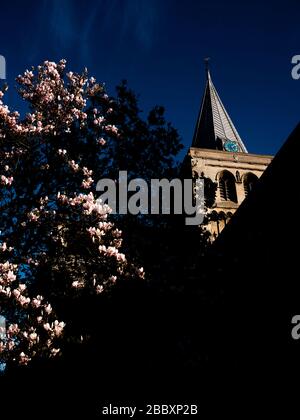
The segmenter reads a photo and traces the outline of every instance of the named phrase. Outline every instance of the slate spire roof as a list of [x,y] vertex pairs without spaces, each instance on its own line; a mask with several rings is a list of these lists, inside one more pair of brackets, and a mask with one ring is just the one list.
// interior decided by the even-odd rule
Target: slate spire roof
[[212,81],[209,69],[207,66],[206,71],[207,76],[205,90],[195,130],[192,146],[195,147],[222,150],[224,150],[224,144],[227,140],[237,142],[240,152],[248,152],[225,108],[220,98]]

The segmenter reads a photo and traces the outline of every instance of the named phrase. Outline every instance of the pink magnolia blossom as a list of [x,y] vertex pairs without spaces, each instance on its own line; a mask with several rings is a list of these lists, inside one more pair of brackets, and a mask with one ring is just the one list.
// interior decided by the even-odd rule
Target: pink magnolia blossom
[[[93,191],[95,175],[84,155],[87,139],[91,138],[92,147],[102,153],[105,143],[111,137],[120,137],[118,127],[109,123],[113,109],[113,103],[101,84],[92,77],[88,77],[86,69],[80,74],[71,71],[66,72],[66,60],[61,60],[57,63],[47,60],[35,69],[27,70],[17,77],[20,96],[30,105],[30,112],[22,119],[19,113],[10,109],[4,102],[5,92],[0,90],[0,143],[4,146],[0,150],[0,192],[5,201],[11,199],[15,207],[8,202],[7,210],[14,221],[13,229],[21,236],[16,238],[5,233],[0,245],[0,307],[7,309],[6,332],[5,337],[0,336],[0,348],[1,360],[23,365],[38,357],[53,357],[61,354],[61,343],[67,333],[64,322],[57,317],[53,296],[77,297],[86,292],[96,295],[104,293],[122,277],[126,278],[130,276],[144,278],[144,270],[130,263],[126,255],[121,251],[122,233],[110,220],[111,208],[95,198]],[[13,198],[18,192],[18,186],[27,185],[27,180],[32,188],[24,201],[24,206],[14,203]],[[31,285],[32,279],[37,290],[40,284],[49,286],[48,294],[32,293]],[[100,98],[103,108],[96,104],[95,98]],[[26,176],[22,179],[22,167],[27,169]],[[54,190],[47,187],[55,183]],[[49,249],[55,250],[51,255]]]

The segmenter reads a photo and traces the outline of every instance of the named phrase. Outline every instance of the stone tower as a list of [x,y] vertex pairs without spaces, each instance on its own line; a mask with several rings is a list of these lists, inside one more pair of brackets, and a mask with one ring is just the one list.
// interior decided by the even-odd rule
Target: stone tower
[[191,173],[193,178],[204,177],[216,188],[210,207],[207,211],[209,219],[208,229],[214,238],[218,235],[244,199],[250,193],[258,179],[272,160],[272,156],[248,153],[247,149],[224,106],[212,81],[209,69],[207,67],[205,89],[195,130],[192,146],[189,150],[183,167]]

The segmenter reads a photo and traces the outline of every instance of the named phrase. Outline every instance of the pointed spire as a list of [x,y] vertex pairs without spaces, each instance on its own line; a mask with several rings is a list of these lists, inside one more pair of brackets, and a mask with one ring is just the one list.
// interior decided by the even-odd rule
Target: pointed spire
[[207,81],[210,76],[209,69],[209,67],[210,57],[206,57],[205,59],[204,57],[205,67],[205,68],[207,79]]
[[195,130],[192,146],[194,147],[233,151],[248,152],[225,108],[215,88],[211,78],[209,67],[209,57],[205,58],[206,82],[205,90]]

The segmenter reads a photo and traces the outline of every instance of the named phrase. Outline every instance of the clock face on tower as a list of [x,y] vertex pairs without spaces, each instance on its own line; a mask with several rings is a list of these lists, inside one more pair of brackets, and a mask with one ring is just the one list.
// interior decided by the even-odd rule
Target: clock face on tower
[[230,140],[226,140],[224,144],[224,149],[229,152],[237,152],[239,151],[239,147],[236,141]]

